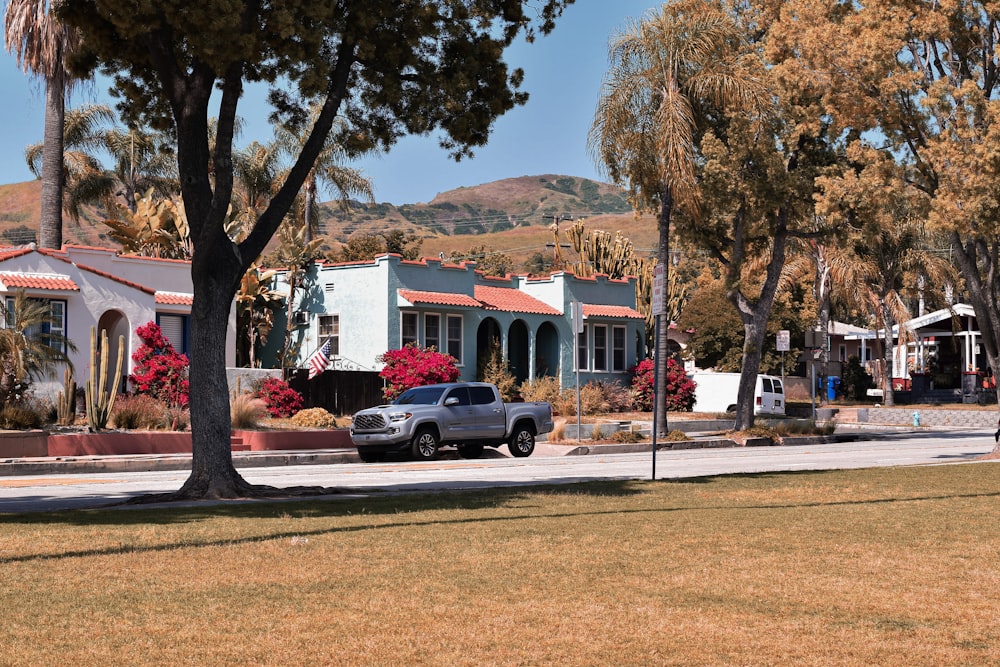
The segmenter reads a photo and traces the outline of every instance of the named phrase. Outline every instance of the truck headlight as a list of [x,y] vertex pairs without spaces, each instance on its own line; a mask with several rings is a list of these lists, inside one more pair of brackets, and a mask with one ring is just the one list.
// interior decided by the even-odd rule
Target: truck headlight
[[406,412],[401,412],[399,413],[391,413],[389,416],[391,422],[395,422],[404,421],[412,417],[412,413]]

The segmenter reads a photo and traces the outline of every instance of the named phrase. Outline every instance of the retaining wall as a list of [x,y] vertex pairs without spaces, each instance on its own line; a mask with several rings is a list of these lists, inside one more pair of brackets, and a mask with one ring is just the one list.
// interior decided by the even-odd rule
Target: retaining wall
[[857,408],[857,423],[900,425],[914,425],[914,412],[920,415],[919,426],[946,426],[976,428],[996,428],[998,423],[998,410],[929,409],[894,407],[881,407],[877,408]]

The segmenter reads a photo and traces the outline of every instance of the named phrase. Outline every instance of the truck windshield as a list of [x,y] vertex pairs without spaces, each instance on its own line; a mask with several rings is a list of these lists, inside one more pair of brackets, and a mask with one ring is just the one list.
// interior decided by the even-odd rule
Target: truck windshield
[[392,404],[400,405],[417,404],[424,404],[428,405],[437,403],[445,389],[442,387],[418,387],[407,390],[396,399]]

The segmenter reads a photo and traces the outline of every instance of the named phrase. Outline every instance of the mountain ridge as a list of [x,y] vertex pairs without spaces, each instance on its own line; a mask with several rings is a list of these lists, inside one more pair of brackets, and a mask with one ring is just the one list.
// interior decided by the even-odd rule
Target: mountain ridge
[[[351,201],[349,213],[343,212],[337,202],[325,202],[320,205],[320,227],[335,248],[356,234],[375,234],[398,228],[421,239],[421,254],[428,256],[461,252],[475,246],[485,246],[493,252],[516,252],[515,261],[523,260],[530,251],[542,252],[555,241],[551,226],[557,221],[564,231],[572,220],[584,218],[587,230],[621,231],[643,255],[656,246],[656,221],[650,216],[635,217],[622,189],[585,178],[552,174],[508,178],[442,192],[426,203],[396,205],[387,203],[366,204]],[[38,231],[40,182],[36,180],[0,186],[0,244],[18,245],[34,240]],[[64,217],[64,241],[68,243],[116,247],[101,221],[101,211],[90,208],[78,224]]]

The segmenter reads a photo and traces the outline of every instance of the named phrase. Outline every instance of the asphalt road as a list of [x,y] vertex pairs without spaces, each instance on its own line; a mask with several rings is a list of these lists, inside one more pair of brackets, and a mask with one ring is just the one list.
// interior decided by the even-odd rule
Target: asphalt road
[[[241,469],[248,482],[283,487],[309,485],[338,488],[349,496],[391,492],[397,493],[582,482],[598,480],[651,479],[653,464],[652,454],[593,454],[585,456],[552,456],[541,446],[535,456],[524,459],[502,458],[370,464],[300,465]],[[656,456],[656,479],[683,478],[725,474],[961,463],[972,462],[993,448],[992,431],[967,430],[882,436],[872,440],[792,446],[659,451]],[[70,474],[0,477],[0,513],[34,512],[97,507],[143,494],[171,491],[180,487],[188,475],[185,471],[160,471],[98,474]]]

